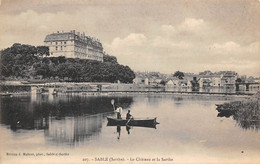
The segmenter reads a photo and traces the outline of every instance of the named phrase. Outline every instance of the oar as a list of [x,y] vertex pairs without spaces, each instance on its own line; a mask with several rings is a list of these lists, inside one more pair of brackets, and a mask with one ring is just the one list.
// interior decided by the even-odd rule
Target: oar
[[112,106],[113,104],[113,109],[115,110],[114,102],[115,102],[113,98],[111,101]]
[[126,125],[128,125],[128,124],[132,119],[134,117],[132,117],[127,121]]

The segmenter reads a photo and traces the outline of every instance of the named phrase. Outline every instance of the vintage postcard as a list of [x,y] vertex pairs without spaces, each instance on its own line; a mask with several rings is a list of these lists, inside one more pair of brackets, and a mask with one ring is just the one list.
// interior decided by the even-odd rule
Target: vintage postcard
[[260,163],[260,30],[260,0],[141,0],[0,0],[0,70],[1,74],[0,97],[0,164],[56,164],[60,163],[75,164],[109,163],[113,164],[146,163],[156,164],[183,163]]

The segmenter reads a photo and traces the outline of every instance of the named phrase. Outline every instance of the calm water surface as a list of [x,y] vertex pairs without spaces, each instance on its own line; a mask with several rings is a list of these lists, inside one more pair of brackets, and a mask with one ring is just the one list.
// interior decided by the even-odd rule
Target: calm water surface
[[[3,163],[39,163],[39,161],[51,163],[85,163],[82,158],[89,158],[90,161],[96,157],[125,157],[125,163],[128,163],[129,158],[154,158],[158,157],[171,158],[173,162],[187,163],[185,162],[198,163],[204,162],[209,163],[213,162],[222,163],[234,163],[238,162],[243,163],[259,162],[260,144],[260,134],[256,125],[250,125],[244,126],[238,121],[224,117],[217,117],[216,104],[238,99],[237,98],[198,96],[154,95],[122,96],[115,97],[103,96],[105,97],[85,96],[60,96],[56,97],[45,95],[39,95],[37,96],[23,97],[1,98],[1,128],[1,143],[2,147],[1,154]],[[106,117],[115,115],[112,111],[111,99],[115,100],[116,104],[123,107],[123,115],[124,117],[129,109],[135,118],[157,117],[158,125],[154,128],[131,127],[130,129],[123,127],[107,126],[107,122]],[[22,156],[7,156],[6,153],[50,153],[68,153],[68,156],[50,156],[46,157]]]

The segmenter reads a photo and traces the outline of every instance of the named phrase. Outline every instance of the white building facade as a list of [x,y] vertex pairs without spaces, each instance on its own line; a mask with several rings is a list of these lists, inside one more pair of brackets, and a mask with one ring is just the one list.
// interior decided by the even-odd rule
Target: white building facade
[[86,59],[95,60],[103,62],[103,49],[102,45],[99,40],[89,36],[85,36],[85,33],[81,34],[78,31],[76,34],[75,30],[73,30],[69,32],[60,32],[54,33],[47,35],[44,41],[45,45],[49,47],[49,51],[50,55],[49,57],[53,57],[64,56],[67,58],[75,58]]

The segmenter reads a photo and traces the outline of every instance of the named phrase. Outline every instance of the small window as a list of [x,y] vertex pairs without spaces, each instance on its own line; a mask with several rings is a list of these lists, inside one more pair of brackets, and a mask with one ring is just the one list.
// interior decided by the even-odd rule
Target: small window
[[66,42],[63,43],[66,44]]

